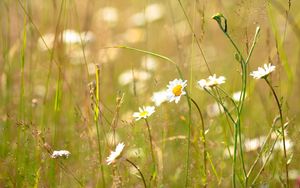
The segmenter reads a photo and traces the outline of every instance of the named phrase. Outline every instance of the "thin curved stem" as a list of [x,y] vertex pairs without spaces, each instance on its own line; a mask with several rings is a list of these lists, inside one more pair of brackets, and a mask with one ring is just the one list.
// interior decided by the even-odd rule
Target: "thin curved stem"
[[279,101],[278,97],[274,89],[266,77],[264,79],[271,90],[276,102],[280,116],[281,130],[282,137],[282,141],[284,152],[285,173],[286,177],[286,187],[289,188],[289,176],[287,160],[287,156],[285,140],[285,135],[284,126],[282,110],[281,105]]
[[207,150],[206,145],[205,128],[203,115],[200,108],[194,99],[190,97],[190,99],[197,109],[198,112],[201,120],[202,130],[201,139],[203,143],[203,160],[205,176],[205,183],[204,187],[207,187]]
[[139,173],[141,177],[145,188],[147,188],[146,182],[144,177],[141,171],[138,166],[133,163],[133,162],[126,158],[125,160],[133,166]]
[[196,35],[196,33],[195,33],[192,25],[183,6],[181,2],[181,0],[178,0],[180,6],[182,10],[189,25],[190,29],[193,34],[193,36],[195,39],[197,45],[199,49],[204,61],[208,71],[210,74],[211,76],[212,74],[212,73],[208,64],[207,60],[205,56],[202,48],[200,44],[200,42]]
[[279,118],[278,116],[273,122],[270,130],[263,144],[262,145],[261,149],[256,158],[254,162],[251,166],[247,174],[246,183],[246,188],[248,184],[248,180],[250,176],[258,162],[262,155],[268,140],[269,140],[269,139],[274,131],[275,125]]

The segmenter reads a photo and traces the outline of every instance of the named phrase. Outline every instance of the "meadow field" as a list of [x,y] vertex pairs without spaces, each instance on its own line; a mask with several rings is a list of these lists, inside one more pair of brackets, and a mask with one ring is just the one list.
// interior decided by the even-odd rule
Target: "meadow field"
[[0,187],[29,187],[40,188],[65,187],[102,187],[148,187],[170,188],[195,187],[262,187],[300,187],[300,149],[298,145],[300,133],[300,68],[300,1],[294,0],[91,0],[0,0],[0,7],[0,158]]

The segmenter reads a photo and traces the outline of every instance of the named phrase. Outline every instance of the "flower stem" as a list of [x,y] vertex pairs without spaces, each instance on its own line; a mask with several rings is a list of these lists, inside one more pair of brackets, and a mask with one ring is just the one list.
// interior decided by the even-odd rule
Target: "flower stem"
[[205,132],[205,128],[203,116],[200,108],[196,102],[193,98],[189,98],[196,107],[200,116],[202,128],[201,135],[201,140],[203,143],[203,161],[205,177],[205,182],[204,187],[207,187],[207,152],[206,143]]
[[285,169],[286,183],[285,187],[289,188],[289,174],[287,160],[287,156],[285,140],[285,135],[283,117],[281,105],[279,101],[278,97],[274,89],[266,77],[264,79],[270,88],[275,99],[279,112],[280,116],[281,130],[282,137],[282,141],[284,152],[284,157]]
[[139,173],[141,177],[145,188],[147,188],[146,182],[144,177],[141,171],[138,166],[133,163],[133,162],[126,158],[125,160],[133,166]]
[[[151,152],[152,160],[154,167],[154,174],[156,174],[156,164],[155,156],[153,146],[153,141],[150,128],[149,124],[146,118],[145,120],[147,127],[149,139],[150,144],[150,148]],[[155,178],[156,175],[152,178],[156,179]]]

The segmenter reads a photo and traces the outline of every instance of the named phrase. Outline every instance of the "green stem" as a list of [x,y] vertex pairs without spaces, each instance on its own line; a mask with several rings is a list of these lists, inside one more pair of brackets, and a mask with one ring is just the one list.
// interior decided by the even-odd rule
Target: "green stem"
[[258,179],[260,175],[263,171],[265,167],[268,162],[268,160],[269,160],[274,149],[276,143],[278,139],[278,135],[273,143],[271,148],[267,156],[263,165],[260,169],[253,181],[251,185],[251,187],[254,187],[255,183]]
[[[146,118],[145,120],[147,127],[149,139],[150,145],[151,154],[152,158],[152,161],[154,165],[154,173],[156,174],[156,163],[154,151],[152,135],[151,134],[151,130],[148,122]],[[153,177],[154,181],[156,177],[155,177],[156,175]]]
[[100,71],[99,67],[96,67],[97,71],[96,72],[96,106],[94,110],[95,112],[94,117],[97,133],[97,142],[98,148],[99,160],[101,172],[102,182],[102,187],[106,187],[104,172],[104,168],[102,162],[102,158],[100,136],[99,124],[100,110]]
[[273,122],[272,126],[264,142],[261,147],[261,149],[254,162],[251,166],[247,174],[246,183],[245,181],[246,188],[247,188],[248,184],[248,181],[250,176],[258,162],[262,155],[268,140],[269,140],[269,139],[274,131],[275,125],[278,119],[278,116]]
[[284,126],[282,110],[281,105],[279,101],[278,97],[274,89],[268,80],[266,76],[264,79],[271,90],[276,102],[280,116],[281,130],[282,137],[282,141],[284,152],[284,157],[285,169],[286,183],[285,187],[289,188],[289,176],[287,160],[287,156],[285,140],[285,135]]
[[201,138],[202,136],[201,140],[203,143],[203,161],[205,177],[205,182],[204,187],[207,187],[207,150],[206,145],[205,128],[203,115],[200,108],[196,102],[193,98],[190,98],[190,99],[197,109],[198,112],[201,120],[202,129],[201,134]]
[[144,177],[141,171],[137,165],[136,165],[131,161],[128,159],[124,159],[133,166],[139,173],[142,179],[144,187],[147,188],[146,182]]

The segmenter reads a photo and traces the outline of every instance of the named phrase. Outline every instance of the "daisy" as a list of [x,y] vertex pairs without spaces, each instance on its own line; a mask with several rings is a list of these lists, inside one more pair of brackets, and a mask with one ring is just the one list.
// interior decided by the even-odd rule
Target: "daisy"
[[266,78],[271,72],[275,71],[275,68],[277,68],[273,65],[269,63],[270,64],[264,64],[263,68],[260,67],[259,66],[257,71],[253,71],[253,72],[249,74],[255,78],[253,79],[259,79]]
[[186,95],[186,91],[185,93],[184,89],[187,85],[187,80],[177,79],[172,80],[174,81],[170,81],[168,86],[167,87],[167,100],[170,102],[175,101],[175,103],[178,103],[182,95]]
[[225,83],[226,78],[223,76],[217,77],[215,73],[213,76],[209,76],[208,79],[202,79],[198,81],[198,85],[203,89],[208,89],[218,85],[220,85],[224,83]]
[[165,90],[161,90],[163,91],[154,92],[151,98],[151,99],[155,104],[156,106],[160,106],[160,105],[168,100],[167,97],[167,92]]
[[135,112],[133,113],[133,117],[137,119],[134,119],[137,121],[143,118],[145,119],[152,115],[155,111],[155,107],[153,106],[144,106],[139,108],[139,112]]
[[51,158],[60,158],[58,157],[68,158],[71,153],[69,151],[65,150],[59,150],[57,151],[53,151],[52,156],[51,154]]
[[109,165],[116,162],[116,160],[120,158],[123,150],[125,146],[125,144],[123,143],[119,143],[116,147],[115,151],[111,151],[110,155],[107,157],[106,161],[108,165]]

